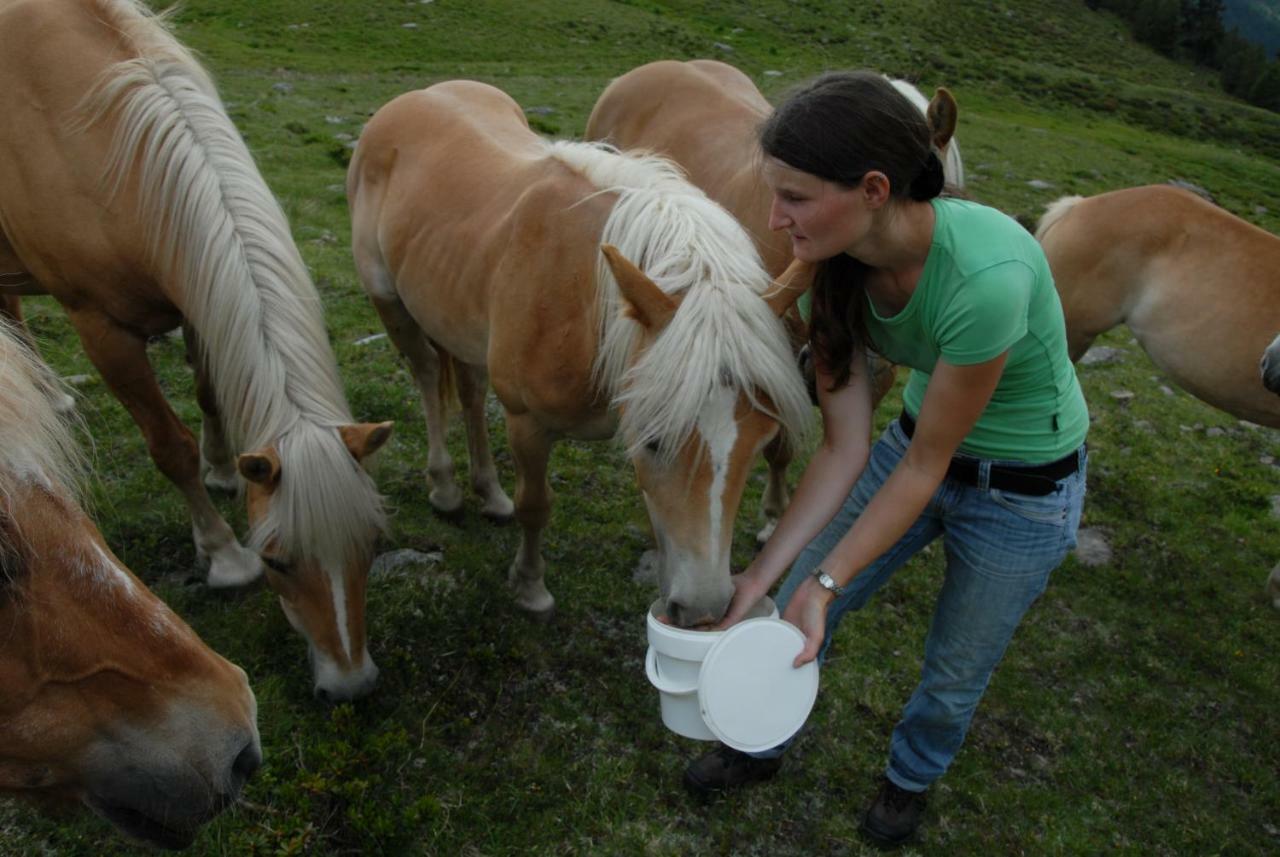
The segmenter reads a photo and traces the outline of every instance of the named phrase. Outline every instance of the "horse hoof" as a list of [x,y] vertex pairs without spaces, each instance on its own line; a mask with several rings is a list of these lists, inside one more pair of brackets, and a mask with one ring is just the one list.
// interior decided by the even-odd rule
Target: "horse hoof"
[[252,554],[253,561],[245,565],[229,561],[215,560],[211,565],[206,580],[207,586],[212,589],[227,589],[245,586],[263,576],[263,567],[260,558]]
[[498,525],[507,525],[512,523],[515,519],[514,512],[491,511],[486,509],[482,511],[482,515],[491,522]]
[[233,473],[230,475],[218,474],[213,471],[209,471],[204,478],[204,483],[207,488],[213,491],[220,492],[225,494],[234,495],[238,494],[240,486],[239,485],[238,476]]
[[51,403],[56,413],[63,416],[69,415],[75,412],[76,408],[76,402],[75,398],[68,394],[60,393],[51,397]]
[[463,506],[463,497],[461,492],[454,484],[444,487],[433,488],[429,493],[428,500],[435,512],[443,517],[448,518],[461,515]]
[[537,599],[530,604],[521,599],[517,598],[517,606],[526,612],[530,619],[540,624],[549,624],[555,614],[555,604],[553,596],[547,595],[545,600]]
[[764,525],[756,534],[756,550],[759,551],[766,544],[776,528],[777,523],[776,519],[769,519]]

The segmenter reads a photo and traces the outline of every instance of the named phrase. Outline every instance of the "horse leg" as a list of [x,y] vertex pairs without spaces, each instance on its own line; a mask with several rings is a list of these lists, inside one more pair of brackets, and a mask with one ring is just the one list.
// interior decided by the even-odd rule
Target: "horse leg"
[[199,455],[194,436],[176,416],[163,395],[147,357],[145,340],[125,330],[102,315],[78,312],[70,314],[87,355],[100,372],[107,386],[131,415],[143,433],[150,454],[157,467],[183,493],[192,517],[194,539],[199,557],[209,559],[208,586],[226,587],[246,584],[263,574],[261,558],[238,543],[232,530],[215,509],[199,477]]
[[444,379],[446,361],[453,362],[452,357],[439,351],[427,338],[399,299],[394,297],[389,299],[371,295],[371,299],[393,344],[408,362],[420,395],[425,417],[428,445],[427,481],[429,489],[429,502],[440,514],[454,515],[461,509],[463,497],[455,478],[455,467],[446,445],[448,391]]
[[26,324],[22,314],[20,296],[11,294],[0,294],[0,317],[10,321],[20,341],[36,358],[40,376],[37,380],[56,412],[67,415],[75,409],[75,400],[67,392],[54,370],[44,361],[33,335]]
[[762,499],[761,516],[763,525],[756,535],[757,547],[762,546],[766,543],[776,527],[778,519],[786,508],[790,499],[787,481],[787,470],[792,459],[791,444],[780,433],[768,443],[762,453],[768,467],[767,483]]
[[509,582],[514,591],[517,605],[535,614],[549,615],[554,605],[554,599],[545,586],[545,564],[540,552],[541,536],[550,518],[551,491],[547,478],[547,466],[553,440],[529,414],[515,415],[508,412],[506,417],[508,438],[514,457],[516,472],[515,516],[522,529],[522,538],[516,557],[510,569]]
[[240,487],[238,472],[226,438],[215,392],[209,379],[206,365],[202,358],[197,335],[189,325],[183,325],[183,332],[188,362],[193,368],[197,401],[202,412],[202,424],[200,440],[200,471],[205,485],[209,488],[236,495]]
[[455,360],[458,394],[461,403],[469,454],[471,488],[483,499],[482,514],[493,520],[504,523],[512,519],[514,506],[498,479],[489,443],[485,408],[488,385],[488,373],[483,367],[465,364]]

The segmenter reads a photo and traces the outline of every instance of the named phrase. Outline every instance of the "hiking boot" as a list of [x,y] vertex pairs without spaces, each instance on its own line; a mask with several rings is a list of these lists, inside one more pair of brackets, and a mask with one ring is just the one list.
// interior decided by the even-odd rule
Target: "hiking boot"
[[919,825],[926,806],[926,793],[907,791],[897,786],[886,777],[882,781],[880,791],[864,816],[861,829],[870,840],[883,847],[894,847],[907,841],[915,832]]
[[724,745],[720,745],[715,749],[689,764],[684,772],[683,781],[687,789],[699,796],[708,796],[771,778],[781,766],[781,758],[757,758]]

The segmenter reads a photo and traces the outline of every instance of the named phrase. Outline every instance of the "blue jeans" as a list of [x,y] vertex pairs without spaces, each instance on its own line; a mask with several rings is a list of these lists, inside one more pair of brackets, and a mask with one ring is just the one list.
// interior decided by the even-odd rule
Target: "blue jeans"
[[[940,535],[947,555],[945,575],[926,642],[921,679],[894,730],[886,774],[897,787],[921,792],[944,773],[961,746],[981,696],[1025,612],[1047,586],[1049,576],[1075,545],[1085,492],[1087,457],[1082,445],[1078,471],[1058,482],[1055,491],[1045,496],[1016,494],[987,487],[990,465],[1019,463],[980,459],[978,487],[945,478],[919,518],[896,544],[854,578],[830,607],[820,660],[825,658],[836,626],[847,612],[861,608],[902,564]],[[794,592],[845,534],[906,452],[909,441],[895,419],[874,446],[867,465],[840,511],[797,558],[775,599],[781,612]],[[786,744],[758,756],[778,756],[786,749]]]

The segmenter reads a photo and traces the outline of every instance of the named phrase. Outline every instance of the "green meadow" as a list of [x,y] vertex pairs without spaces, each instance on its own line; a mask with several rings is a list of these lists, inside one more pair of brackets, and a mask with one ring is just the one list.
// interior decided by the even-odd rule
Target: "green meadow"
[[[973,196],[1031,224],[1054,198],[1176,179],[1200,185],[1237,216],[1280,233],[1280,117],[1226,98],[1208,72],[1168,61],[1132,40],[1121,22],[1073,0],[750,0],[186,0],[173,19],[177,34],[213,72],[232,116],[285,210],[324,301],[333,346],[356,418],[398,425],[374,472],[393,514],[381,552],[410,547],[433,559],[370,579],[369,644],[382,676],[372,697],[330,708],[314,700],[304,645],[264,584],[227,594],[204,588],[184,504],[148,459],[140,432],[98,379],[59,307],[45,297],[24,304],[46,356],[64,376],[89,375],[76,391],[94,471],[93,512],[113,550],[214,648],[247,671],[257,697],[265,764],[238,805],[206,828],[191,854],[666,855],[837,855],[871,853],[856,830],[886,756],[889,734],[914,684],[943,560],[937,545],[906,566],[870,607],[842,624],[809,726],[774,781],[708,804],[692,800],[679,785],[684,764],[706,747],[666,731],[644,672],[644,611],[657,592],[631,575],[649,537],[643,503],[618,445],[561,443],[551,460],[555,505],[544,549],[557,612],[537,623],[513,606],[504,581],[519,535],[481,519],[474,497],[454,522],[432,514],[425,495],[426,434],[408,372],[385,338],[360,341],[383,330],[354,276],[343,182],[351,144],[375,109],[402,92],[454,77],[484,80],[507,90],[548,137],[579,137],[593,103],[610,79],[651,59],[713,57],[738,65],[772,98],[822,69],[864,66],[953,91],[960,105],[958,139]],[[1174,388],[1123,328],[1103,337],[1119,359],[1079,369],[1092,416],[1089,492],[1084,525],[1110,543],[1111,559],[1094,566],[1070,556],[1017,633],[952,770],[933,788],[927,825],[906,854],[1274,854],[1280,851],[1280,619],[1262,586],[1280,551],[1280,432],[1244,424]],[[0,853],[108,856],[141,851],[86,812],[44,814],[21,802],[0,802]],[[180,338],[159,338],[150,351],[178,414],[196,430],[200,419]],[[735,567],[751,560],[764,468],[753,473],[737,524]],[[491,428],[501,478],[513,490],[512,465],[500,419]],[[465,481],[465,445],[458,425],[448,439]],[[230,497],[217,501],[243,535],[245,513]],[[881,426],[898,412],[895,392],[878,413]]]

